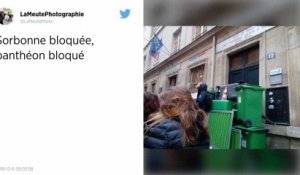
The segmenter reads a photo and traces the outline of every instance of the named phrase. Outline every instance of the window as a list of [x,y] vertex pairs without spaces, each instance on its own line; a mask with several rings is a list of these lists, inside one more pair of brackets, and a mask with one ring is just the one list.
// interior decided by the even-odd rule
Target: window
[[158,93],[161,93],[163,89],[164,88],[160,87]]
[[155,26],[153,27],[151,33],[152,31],[151,37],[156,33],[157,33],[159,28],[161,27],[159,26]]
[[259,61],[259,50],[257,49],[253,49],[255,50],[250,50],[247,56],[246,64],[249,65],[253,64],[257,64]]
[[172,50],[173,48],[173,53],[177,52],[180,48],[180,43],[181,39],[180,41],[181,35],[181,29],[180,29],[173,34],[173,45]]
[[147,57],[148,57],[147,60],[148,58],[147,62],[147,66],[146,69],[150,68],[151,66],[151,55],[150,53]]
[[202,26],[201,32],[202,34],[206,32],[207,32],[207,26]]
[[144,71],[146,68],[146,60],[147,56],[145,55],[143,59]]
[[147,86],[146,84],[144,87],[144,91],[146,92],[148,87]]
[[257,45],[247,49],[246,49],[234,55],[230,56],[229,65],[229,84],[233,83],[237,83],[241,81],[244,82],[251,84],[258,85],[259,83],[259,46]]
[[174,76],[169,77],[169,86],[171,87],[172,86],[176,86],[177,76],[178,75],[174,75]]
[[196,67],[190,70],[191,72],[191,92],[194,93],[192,92],[197,92],[197,85],[199,82],[203,82],[204,76],[204,72],[205,66],[203,65]]
[[234,70],[239,69],[243,67],[243,60],[241,56],[242,55],[236,55],[232,57],[230,61],[230,70]]
[[195,38],[199,35],[201,34],[201,26],[195,26],[194,31],[194,38]]
[[195,38],[200,35],[202,35],[209,30],[206,30],[209,28],[206,26],[195,26],[194,29],[194,38]]
[[154,93],[155,93],[156,83],[155,82],[151,84],[151,92]]

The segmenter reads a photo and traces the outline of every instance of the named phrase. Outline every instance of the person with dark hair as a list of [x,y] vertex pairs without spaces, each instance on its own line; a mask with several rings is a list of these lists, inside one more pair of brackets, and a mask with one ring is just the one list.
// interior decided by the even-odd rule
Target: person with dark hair
[[144,92],[144,122],[148,120],[148,117],[152,114],[156,112],[158,112],[160,106],[159,101],[159,99],[157,95],[149,92]]
[[2,11],[0,11],[0,24],[3,24],[3,22],[5,18],[5,13]]
[[171,149],[194,148],[209,148],[209,137],[207,125],[207,118],[205,112],[199,108],[193,99],[189,91],[185,88],[180,88],[175,86],[166,90],[160,97],[160,108],[159,112],[149,118],[146,123],[152,123],[145,128],[144,141],[144,148],[165,149]]
[[207,90],[207,85],[205,83],[201,83],[199,87],[198,86],[198,91],[196,100],[198,107],[205,111],[206,113],[210,111],[212,103],[212,99],[210,95]]

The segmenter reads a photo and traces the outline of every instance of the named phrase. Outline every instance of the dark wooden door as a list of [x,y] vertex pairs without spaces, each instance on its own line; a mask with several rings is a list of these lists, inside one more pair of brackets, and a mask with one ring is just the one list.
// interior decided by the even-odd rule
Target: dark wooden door
[[229,59],[230,64],[229,73],[229,84],[241,82],[245,82],[250,84],[259,85],[259,49],[258,45],[256,46],[255,46],[240,52],[229,57],[230,61]]

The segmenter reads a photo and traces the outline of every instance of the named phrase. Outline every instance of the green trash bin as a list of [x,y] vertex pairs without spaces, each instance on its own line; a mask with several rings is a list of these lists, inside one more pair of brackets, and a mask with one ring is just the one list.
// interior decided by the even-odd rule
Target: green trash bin
[[251,85],[243,85],[236,87],[237,95],[238,93],[237,104],[237,119],[241,119],[243,121],[250,120],[252,125],[251,126],[261,127],[262,125],[262,98],[262,94],[265,89],[259,86]]
[[266,135],[268,131],[267,129],[260,127],[250,127],[248,128],[238,125],[233,128],[238,129],[240,129],[242,133],[241,146],[242,149],[266,149]]
[[227,100],[212,100],[212,106],[211,110],[232,110],[233,106],[231,101]]
[[242,135],[242,131],[240,129],[232,128],[231,134],[230,145],[230,149],[241,149]]

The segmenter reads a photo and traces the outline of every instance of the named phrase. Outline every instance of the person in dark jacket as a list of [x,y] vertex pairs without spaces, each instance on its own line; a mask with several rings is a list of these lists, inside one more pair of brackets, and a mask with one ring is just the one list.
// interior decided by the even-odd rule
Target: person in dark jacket
[[198,107],[205,111],[206,113],[210,111],[212,99],[211,99],[210,95],[207,90],[207,85],[205,83],[201,83],[203,84],[199,84],[201,85],[199,86],[196,100]]
[[150,122],[151,124],[147,126],[145,130],[144,141],[144,148],[165,149],[171,149],[194,148],[198,148],[209,149],[209,136],[207,126],[207,119],[206,115],[204,111],[198,108],[189,91],[185,88],[171,87],[164,92],[160,97],[160,109],[158,113],[150,118],[146,123]]

